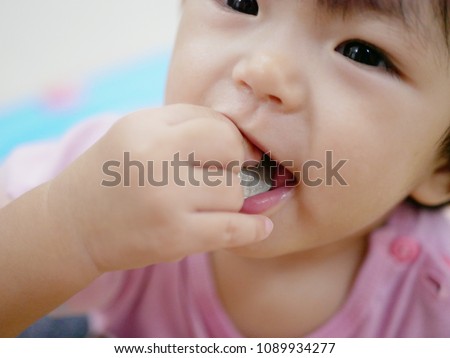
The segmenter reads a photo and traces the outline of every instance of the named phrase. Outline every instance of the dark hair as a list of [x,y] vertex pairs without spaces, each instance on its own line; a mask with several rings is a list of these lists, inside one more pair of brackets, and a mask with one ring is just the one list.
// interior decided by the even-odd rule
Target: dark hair
[[[435,0],[433,5],[437,16],[440,22],[441,28],[446,45],[447,51],[449,55],[449,62],[450,60],[450,30],[449,26],[450,20],[450,0]],[[446,159],[446,168],[442,168],[450,173],[450,123],[447,130],[443,136],[441,141],[439,145],[439,153],[440,157]],[[420,203],[411,198],[408,198],[407,201],[413,205],[429,209],[439,209],[448,205],[450,205],[450,201],[444,203],[439,205],[433,206],[427,206]],[[450,63],[449,66],[450,69]],[[449,118],[450,121],[450,115]]]
[[[435,6],[435,10],[437,10],[438,16],[447,47],[447,49],[450,56],[450,33],[449,25],[450,17],[450,0],[438,0],[438,2]],[[445,170],[450,172],[450,124],[447,130],[443,137],[443,139],[440,144],[440,156],[446,160],[446,166]],[[450,200],[449,202],[431,208],[438,209],[442,207],[450,204]],[[450,57],[449,55],[449,60],[450,62]]]

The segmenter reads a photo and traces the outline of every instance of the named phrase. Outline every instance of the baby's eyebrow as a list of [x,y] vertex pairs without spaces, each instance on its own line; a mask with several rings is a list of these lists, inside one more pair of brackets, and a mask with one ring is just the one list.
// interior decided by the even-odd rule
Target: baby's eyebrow
[[397,0],[317,0],[317,4],[321,9],[333,14],[338,13],[342,14],[344,16],[348,14],[352,15],[359,13],[372,13],[383,17],[392,18],[401,22],[406,27],[410,27],[410,15],[415,13],[419,9],[412,9],[415,1],[411,1]]

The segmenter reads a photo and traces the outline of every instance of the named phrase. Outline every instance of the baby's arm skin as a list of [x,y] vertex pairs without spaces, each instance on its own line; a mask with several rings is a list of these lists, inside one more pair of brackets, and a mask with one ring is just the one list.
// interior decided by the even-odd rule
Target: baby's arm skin
[[155,164],[154,172],[158,170],[157,162],[173,160],[174,154],[179,152],[181,158],[186,158],[189,153],[195,153],[195,160],[204,161],[213,159],[225,165],[234,160],[244,161],[244,148],[243,139],[237,128],[225,117],[207,108],[185,105],[174,105],[162,108],[137,112],[118,121],[108,133],[57,177],[24,195],[0,210],[0,296],[0,336],[15,336],[30,324],[62,303],[105,272],[137,268],[156,263],[176,260],[193,253],[249,244],[267,237],[271,229],[271,221],[265,217],[246,215],[238,213],[243,203],[243,194],[237,179],[238,167],[233,168],[233,185],[208,186],[200,179],[204,169],[199,166],[191,168],[201,184],[196,186],[189,185],[187,170],[180,170],[180,176],[188,185],[180,186],[170,181],[166,187],[138,186],[137,176],[131,178],[131,186],[102,187],[100,184],[105,177],[102,172],[102,164],[110,160],[122,161],[124,152],[130,152],[132,159],[146,163],[151,159]]

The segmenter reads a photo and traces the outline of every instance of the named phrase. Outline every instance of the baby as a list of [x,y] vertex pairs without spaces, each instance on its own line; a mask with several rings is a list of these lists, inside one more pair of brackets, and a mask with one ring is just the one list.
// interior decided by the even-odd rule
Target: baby
[[[14,336],[38,318],[59,306],[62,313],[88,312],[93,334],[131,337],[450,337],[450,221],[445,204],[450,200],[450,86],[447,0],[282,0],[185,0],[166,90],[166,107],[135,112],[119,119],[104,117],[84,122],[59,141],[18,149],[1,168],[0,201],[7,205],[0,210],[0,267],[2,271],[0,301],[1,336]],[[243,194],[241,167],[253,167],[263,158],[270,163],[270,189]],[[169,179],[165,185],[150,185],[150,179]],[[216,181],[207,180],[213,167]]]

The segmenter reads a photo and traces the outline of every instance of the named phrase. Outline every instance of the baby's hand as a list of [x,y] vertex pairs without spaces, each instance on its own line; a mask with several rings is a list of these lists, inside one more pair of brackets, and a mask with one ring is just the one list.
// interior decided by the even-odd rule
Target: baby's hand
[[[239,165],[235,165],[219,177],[209,177],[209,184],[205,179],[205,161],[214,160],[224,168],[233,161],[242,164],[244,160],[244,140],[239,131],[228,118],[210,109],[187,105],[174,105],[159,109],[145,110],[127,116],[117,122],[105,136],[49,184],[48,195],[49,210],[58,226],[58,231],[66,235],[68,240],[77,240],[82,244],[99,272],[136,268],[156,263],[176,260],[190,254],[250,244],[266,237],[271,229],[271,223],[268,218],[238,213],[244,200],[238,177]],[[189,155],[198,163],[174,163],[178,155],[180,160],[186,161]],[[124,171],[124,156],[135,162]],[[216,180],[220,180],[220,185],[210,185]],[[155,184],[165,180],[167,184]],[[154,180],[153,185],[149,184],[149,180]],[[111,176],[113,168],[116,174]]]

